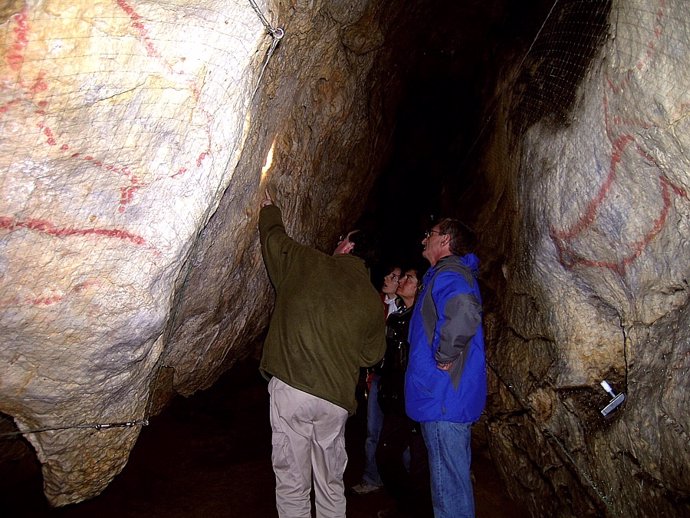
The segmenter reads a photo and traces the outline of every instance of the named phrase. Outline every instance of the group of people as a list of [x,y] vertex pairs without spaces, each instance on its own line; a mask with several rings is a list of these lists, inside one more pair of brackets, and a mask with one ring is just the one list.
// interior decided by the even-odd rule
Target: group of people
[[421,279],[424,268],[417,265],[407,268],[393,267],[384,278],[381,292],[386,308],[386,351],[382,360],[367,372],[367,436],[365,442],[365,466],[361,482],[352,488],[353,493],[361,495],[373,492],[385,487],[397,502],[396,508],[379,510],[378,517],[397,516],[412,516],[422,518],[429,515],[430,510],[425,446],[421,437],[419,426],[406,415],[404,394],[405,376],[409,355],[408,333],[413,307],[421,286]]
[[364,230],[354,230],[340,238],[332,256],[297,242],[287,235],[279,209],[267,192],[258,218],[262,255],[276,297],[260,365],[261,372],[269,381],[272,460],[276,481],[276,505],[280,518],[310,518],[312,488],[317,518],[345,518],[346,501],[343,477],[348,458],[345,448],[345,422],[356,410],[355,390],[362,368],[372,368],[368,396],[368,436],[364,447],[367,460],[362,482],[352,490],[361,493],[384,486],[401,502],[401,509],[415,517],[429,499],[435,518],[474,518],[474,503],[470,473],[471,451],[471,427],[483,411],[486,397],[486,378],[480,295],[477,283],[478,258],[467,249],[466,228],[456,219],[443,219],[425,233],[422,255],[431,266],[421,279],[421,267],[393,268],[384,279],[381,295],[372,285],[368,269],[375,245]]

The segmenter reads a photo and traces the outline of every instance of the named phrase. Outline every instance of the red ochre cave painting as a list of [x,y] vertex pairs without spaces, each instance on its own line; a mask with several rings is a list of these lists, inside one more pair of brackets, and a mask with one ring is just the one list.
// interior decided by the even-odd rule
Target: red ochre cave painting
[[[137,191],[148,186],[140,178],[128,165],[120,164],[98,158],[96,153],[76,149],[65,137],[61,137],[59,132],[45,122],[45,117],[49,106],[50,90],[45,71],[40,71],[33,80],[26,81],[22,76],[22,67],[24,63],[26,49],[29,44],[30,27],[28,8],[26,5],[22,11],[11,17],[11,33],[13,38],[9,45],[5,60],[10,69],[16,72],[15,91],[20,92],[12,98],[0,104],[0,118],[22,104],[32,106],[33,114],[44,119],[35,123],[45,145],[61,152],[68,158],[88,163],[107,172],[119,175],[125,179],[127,183],[119,188],[118,211],[122,213],[133,200]],[[142,18],[126,0],[116,0],[114,4],[130,18],[131,25],[149,57],[160,60],[168,70],[172,72],[172,67],[165,62],[150,38]],[[211,133],[209,128],[212,122],[212,117],[208,112],[201,110],[206,119],[206,133],[207,145],[199,154],[194,162],[197,168],[201,167],[204,161],[211,153]],[[171,178],[177,177],[187,172],[193,165],[180,165],[172,168]],[[200,91],[194,83],[187,84],[195,99],[199,99]]]
[[[21,94],[0,105],[0,117],[23,102],[34,107],[34,114],[45,117],[47,113],[48,100],[38,100],[38,93],[49,98],[49,86],[45,78],[45,71],[39,72],[34,80],[28,83],[21,77],[21,69],[24,62],[24,52],[28,44],[30,27],[28,19],[28,9],[26,5],[23,10],[12,17],[14,38],[6,57],[7,65],[18,74],[17,85]],[[60,140],[55,130],[43,121],[38,121],[36,125],[46,145],[59,150],[71,159],[85,161],[108,172],[120,175],[126,180],[126,184],[120,188],[118,203],[118,211],[122,213],[133,200],[135,193],[146,186],[128,166],[110,162],[97,158],[95,153],[73,150],[73,146],[67,141]],[[159,51],[155,48],[141,17],[125,0],[116,0],[117,6],[131,19],[131,26],[136,32],[149,57],[160,60],[168,71],[172,73],[172,67],[164,61]],[[206,148],[201,151],[195,161],[196,168],[200,168],[211,152],[211,133],[209,128],[212,122],[212,117],[207,111],[200,109],[206,120]],[[174,178],[187,172],[191,166],[180,165],[172,168],[174,172],[169,177]],[[197,101],[199,98],[199,88],[193,83],[186,84]]]
[[27,305],[36,306],[50,306],[61,302],[71,295],[77,295],[83,293],[89,288],[100,284],[99,279],[90,279],[78,284],[66,292],[62,290],[52,289],[45,289],[41,295],[37,296],[22,296],[16,295],[4,299],[0,299],[0,308],[15,306],[23,306]]
[[[13,87],[0,86],[0,90],[16,92],[10,99],[0,104],[0,118],[26,104],[32,107],[33,112],[40,120],[34,125],[40,133],[44,145],[61,152],[69,159],[85,162],[106,172],[119,175],[126,180],[126,184],[120,187],[117,210],[122,213],[132,201],[137,191],[148,186],[128,166],[100,159],[93,153],[75,149],[61,133],[44,121],[49,107],[50,90],[45,71],[39,71],[33,79],[27,80],[23,77],[23,67],[27,48],[30,43],[30,33],[31,29],[28,7],[27,5],[10,19],[11,37],[5,57],[8,68],[16,74]],[[60,227],[49,221],[38,219],[21,219],[0,215],[0,230],[11,232],[23,229],[61,238],[79,236],[83,237],[92,236],[103,239],[115,239],[150,248],[157,256],[161,253],[146,243],[145,238],[122,229]],[[142,18],[126,0],[115,0],[116,5],[130,18],[131,25],[149,57],[160,61],[171,74],[173,70],[153,44]],[[210,128],[213,118],[206,110],[200,110],[206,118],[206,148],[199,153],[193,164],[199,169],[210,154],[212,142]],[[62,301],[62,294],[31,298],[26,302],[35,305],[49,305]],[[171,179],[185,174],[193,165],[172,167]],[[200,90],[195,83],[187,83],[188,87],[198,102]]]
[[[609,96],[619,95],[625,92],[633,73],[640,73],[648,68],[658,49],[658,41],[664,32],[662,23],[664,16],[665,0],[660,0],[655,16],[655,22],[652,35],[646,46],[644,54],[632,69],[626,72],[618,83],[607,77],[604,90],[603,105],[606,133],[611,145],[611,153],[607,175],[595,196],[590,200],[577,221],[566,229],[557,229],[551,226],[550,235],[556,246],[560,262],[567,268],[579,266],[607,268],[623,276],[627,267],[637,259],[665,226],[672,203],[671,194],[688,199],[688,195],[686,191],[669,180],[649,153],[645,151],[628,128],[650,128],[654,124],[640,119],[623,118],[610,112]],[[601,207],[606,201],[621,167],[625,166],[624,153],[628,148],[632,149],[648,164],[657,169],[661,206],[658,216],[651,221],[650,227],[641,239],[620,244],[620,249],[625,251],[621,257],[611,260],[584,257],[576,252],[573,242],[594,225]]]

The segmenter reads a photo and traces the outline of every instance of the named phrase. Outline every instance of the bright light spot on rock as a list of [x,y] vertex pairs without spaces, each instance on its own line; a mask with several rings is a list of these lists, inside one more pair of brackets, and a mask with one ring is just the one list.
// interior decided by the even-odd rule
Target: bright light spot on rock
[[273,161],[273,157],[275,145],[275,139],[274,139],[266,158],[265,163],[262,169],[261,174],[261,180],[263,181],[272,166]]

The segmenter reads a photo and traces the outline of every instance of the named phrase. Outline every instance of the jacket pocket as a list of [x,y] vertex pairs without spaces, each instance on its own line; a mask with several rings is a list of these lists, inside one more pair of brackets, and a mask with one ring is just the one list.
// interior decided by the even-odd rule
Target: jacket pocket
[[420,373],[412,373],[408,378],[408,382],[405,395],[407,402],[406,406],[408,414],[412,419],[419,421],[424,421],[433,420],[439,416],[440,402],[435,390],[437,384],[432,376],[420,376]]

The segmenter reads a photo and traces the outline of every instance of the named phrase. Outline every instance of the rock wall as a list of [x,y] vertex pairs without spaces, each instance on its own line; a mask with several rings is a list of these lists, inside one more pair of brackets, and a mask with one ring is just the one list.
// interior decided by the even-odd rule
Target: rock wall
[[[690,423],[686,404],[690,363],[688,289],[690,200],[688,102],[687,88],[690,48],[687,3],[673,0],[638,0],[595,3],[576,16],[569,9],[583,1],[559,5],[509,89],[497,114],[491,150],[485,162],[491,193],[480,220],[484,252],[490,259],[492,270],[486,275],[495,304],[487,320],[493,393],[486,423],[490,448],[512,495],[526,503],[534,516],[683,516],[690,513]],[[606,379],[616,392],[625,394],[625,403],[606,418],[600,412],[612,399],[599,384]],[[545,39],[568,31],[578,35],[578,43]]]
[[[124,466],[142,424],[175,393],[189,394],[211,385],[236,359],[253,352],[268,319],[271,296],[257,247],[256,216],[262,190],[269,187],[283,207],[289,231],[306,243],[327,249],[361,212],[372,183],[390,153],[395,107],[410,55],[422,60],[427,48],[414,50],[420,35],[437,35],[441,21],[470,23],[468,34],[482,34],[469,3],[448,16],[436,4],[381,2],[267,1],[196,2],[13,0],[0,7],[1,52],[0,91],[0,413],[11,416],[35,448],[43,467],[46,496],[53,505],[64,505],[97,495]],[[526,58],[512,48],[489,141],[472,194],[455,203],[458,212],[482,202],[477,222],[485,271],[486,322],[492,393],[481,431],[512,495],[524,501],[534,516],[674,516],[690,513],[689,428],[684,396],[688,388],[688,188],[687,76],[689,53],[687,8],[681,0],[572,1],[558,3]],[[606,419],[600,412],[612,398],[598,384],[604,379],[627,400]],[[445,61],[460,68],[466,49],[451,49],[441,40]],[[496,2],[482,5],[497,23],[509,23]],[[270,32],[279,26],[285,34],[276,48]],[[263,176],[260,171],[271,149],[274,162]],[[496,39],[503,32],[494,25],[487,34]]]
[[[142,424],[175,392],[187,394],[211,385],[235,360],[250,353],[270,314],[269,289],[257,246],[256,218],[263,188],[270,187],[283,207],[289,229],[306,242],[326,247],[360,213],[386,138],[371,135],[384,111],[364,84],[383,36],[370,21],[373,12],[367,2],[324,2],[174,1],[99,0],[86,2],[7,1],[0,14],[3,36],[0,97],[0,248],[0,412],[11,417],[33,445],[42,464],[46,497],[54,506],[77,502],[99,493],[124,466]],[[262,181],[261,168],[272,145],[274,165]],[[286,33],[273,53],[271,31],[281,25]]]

